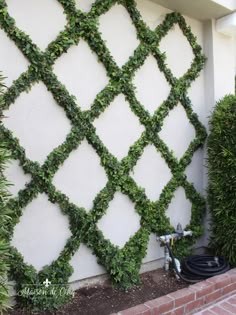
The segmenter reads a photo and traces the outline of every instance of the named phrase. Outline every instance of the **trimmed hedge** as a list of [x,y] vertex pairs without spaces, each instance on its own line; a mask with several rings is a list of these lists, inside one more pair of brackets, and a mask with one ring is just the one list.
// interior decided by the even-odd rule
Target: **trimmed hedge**
[[236,266],[236,192],[236,97],[232,95],[228,95],[217,103],[215,110],[210,121],[210,133],[208,141],[208,166],[209,178],[208,197],[212,221],[211,230],[212,228],[211,246],[216,250],[217,254],[224,255],[232,265]]

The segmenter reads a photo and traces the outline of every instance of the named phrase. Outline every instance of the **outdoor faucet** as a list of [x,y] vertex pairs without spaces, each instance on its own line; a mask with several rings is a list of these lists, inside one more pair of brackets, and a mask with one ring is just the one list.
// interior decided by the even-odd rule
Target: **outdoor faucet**
[[[165,247],[164,246],[165,262],[165,271],[168,271],[169,269],[169,264],[172,259],[171,258],[169,254],[169,251],[166,245],[167,243],[169,246],[169,243],[173,244],[174,240],[177,240],[183,237],[188,236],[192,236],[193,232],[191,231],[184,231],[180,223],[178,223],[175,233],[165,235],[157,237],[157,241],[160,241]],[[176,263],[176,265],[178,265],[180,270],[180,263],[175,257]]]

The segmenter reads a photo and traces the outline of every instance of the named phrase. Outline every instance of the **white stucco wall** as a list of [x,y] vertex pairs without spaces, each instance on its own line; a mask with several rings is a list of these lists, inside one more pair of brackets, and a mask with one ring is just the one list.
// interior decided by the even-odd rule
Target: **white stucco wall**
[[[4,124],[18,137],[29,158],[42,163],[51,150],[63,142],[70,129],[70,123],[62,109],[57,105],[41,81],[34,85],[31,91],[22,94],[5,114]],[[32,264],[39,270],[45,265],[56,259],[66,240],[70,235],[67,218],[61,214],[57,206],[50,203],[45,195],[41,195],[28,206],[15,230],[12,243],[25,256],[25,261]],[[75,204],[85,207],[86,211],[90,211],[93,199],[100,190],[106,185],[107,179],[104,171],[100,165],[99,158],[92,147],[84,140],[77,150],[71,153],[68,159],[56,174],[53,180],[56,187],[68,195]],[[97,93],[106,86],[108,79],[105,69],[97,60],[96,55],[90,51],[87,43],[81,40],[77,47],[70,48],[67,54],[62,55],[55,63],[54,70],[59,79],[76,98],[79,106],[84,110],[89,108]],[[65,25],[65,20],[61,6],[55,1],[7,0],[10,14],[15,18],[18,26],[31,36],[33,41],[43,50]],[[132,112],[123,96],[119,94],[99,118],[95,120],[94,124],[101,139],[110,151],[120,160],[127,154],[129,146],[139,138],[144,128]],[[126,11],[122,6],[116,5],[100,18],[100,31],[118,65],[122,67],[139,43],[136,37],[136,32]],[[106,215],[99,221],[98,226],[113,243],[121,247],[138,229],[140,219],[128,197],[118,192],[110,205]],[[159,70],[153,57],[149,56],[144,64],[136,73],[133,82],[136,87],[136,96],[152,115],[158,105],[167,98],[170,89],[163,75]],[[154,147],[150,145],[145,150],[143,155],[135,167],[132,176],[140,186],[144,187],[149,198],[156,201],[162,189],[172,176],[165,162]],[[160,136],[174,152],[178,159],[182,156],[195,135],[194,129],[189,122],[180,103],[165,120]],[[189,67],[193,56],[190,46],[177,25],[169,33],[161,42],[160,49],[166,52],[168,65],[176,76],[181,76]],[[0,67],[7,78],[8,87],[27,68],[28,63],[19,51],[0,29]],[[96,258],[83,243],[70,262],[75,270],[70,280],[75,281],[104,273],[104,268],[97,264]],[[191,205],[186,198],[183,188],[178,188],[167,212],[171,222],[175,227],[180,221],[184,228],[189,221]],[[170,11],[147,0],[137,0],[137,5],[146,23],[153,29],[163,20],[164,15]],[[194,108],[202,122],[206,122],[204,95],[204,71],[188,91]],[[193,182],[197,190],[202,194],[203,188],[203,150],[198,150],[186,171],[189,181]],[[8,178],[14,184],[10,189],[14,195],[30,180],[30,175],[24,175],[17,161],[13,161],[7,171]],[[143,262],[150,262],[163,257],[163,251],[155,240],[155,236],[151,235],[147,253]],[[198,39],[198,44],[203,45],[203,23],[186,17],[187,22]],[[87,12],[92,2],[77,1],[77,5]],[[44,16],[45,12],[51,16],[47,20]]]

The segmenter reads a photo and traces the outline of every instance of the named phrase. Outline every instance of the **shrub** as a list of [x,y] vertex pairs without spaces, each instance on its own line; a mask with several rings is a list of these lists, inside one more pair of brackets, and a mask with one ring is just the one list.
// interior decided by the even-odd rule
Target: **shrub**
[[210,134],[208,140],[208,172],[209,176],[208,197],[212,223],[211,224],[212,235],[211,238],[211,245],[215,250],[217,254],[224,255],[232,265],[236,266],[236,181],[236,97],[232,95],[228,95],[217,103],[216,107],[210,120]]
[[[9,157],[8,153],[4,145],[4,143],[0,136],[0,314],[3,314],[9,307],[9,294],[7,284],[8,258],[9,260],[9,246],[5,238],[6,227],[7,223],[10,218],[8,214],[8,210],[6,206],[6,202],[9,198],[9,194],[7,190],[8,183],[5,177],[3,172]],[[2,76],[0,74],[0,109],[3,104],[3,100],[2,96],[3,92]]]

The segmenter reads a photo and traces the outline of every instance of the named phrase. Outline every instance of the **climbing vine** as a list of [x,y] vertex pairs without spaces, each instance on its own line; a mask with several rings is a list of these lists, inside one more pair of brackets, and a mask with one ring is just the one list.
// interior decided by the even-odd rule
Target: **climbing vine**
[[[5,0],[0,0],[0,26],[30,62],[28,69],[11,86],[4,95],[4,105],[1,110],[7,110],[16,100],[22,92],[29,91],[35,82],[42,81],[52,94],[58,105],[62,107],[71,123],[71,130],[65,141],[48,155],[43,165],[28,159],[24,149],[14,135],[1,123],[0,130],[14,159],[19,160],[24,172],[31,175],[32,179],[19,193],[17,197],[10,200],[8,205],[14,213],[5,235],[11,240],[14,228],[27,205],[41,193],[46,193],[50,202],[56,203],[69,220],[71,235],[57,259],[37,273],[34,267],[25,263],[23,258],[16,249],[12,247],[11,276],[16,282],[17,299],[20,305],[36,310],[57,308],[68,300],[71,295],[32,295],[22,294],[27,287],[40,287],[45,279],[49,279],[53,285],[68,287],[68,280],[73,271],[70,261],[82,242],[86,244],[98,258],[98,262],[104,266],[114,282],[125,288],[139,283],[139,271],[142,261],[145,256],[150,233],[161,234],[174,230],[165,214],[177,188],[183,187],[187,197],[192,203],[191,221],[188,228],[194,232],[193,238],[179,242],[176,246],[181,250],[189,247],[202,234],[202,218],[205,207],[205,201],[186,178],[185,169],[190,163],[194,153],[203,145],[206,137],[206,131],[193,110],[187,92],[192,83],[198,76],[204,65],[205,59],[194,35],[182,16],[176,12],[167,14],[163,22],[153,31],[143,22],[134,0],[97,0],[87,14],[77,9],[74,0],[58,0],[63,7],[67,20],[66,27],[48,47],[43,53],[25,33],[18,29],[13,18],[9,14]],[[82,111],[74,98],[59,81],[53,71],[54,62],[71,47],[78,44],[80,39],[85,40],[104,66],[109,77],[109,84],[96,96],[90,110]],[[72,203],[66,195],[56,189],[52,182],[54,176],[73,150],[77,148],[84,139],[96,150],[108,179],[106,186],[99,192],[93,203],[93,207],[89,213],[83,208]],[[117,95],[123,93],[131,109],[145,129],[140,138],[130,147],[128,155],[120,161],[108,151],[96,133],[93,121],[103,113]],[[99,17],[117,3],[124,6],[128,12],[135,27],[140,44],[123,67],[119,68],[110,53],[99,31]],[[121,250],[105,238],[97,226],[97,222],[106,212],[117,190],[127,195],[134,204],[137,212],[141,216],[140,228]],[[153,144],[165,160],[172,173],[172,177],[163,190],[158,201],[154,202],[150,201],[142,188],[138,186],[130,174],[148,144]],[[135,88],[132,82],[135,72],[142,66],[149,55],[153,55],[160,70],[164,75],[171,88],[168,98],[159,106],[152,116],[137,99],[135,93]],[[164,119],[178,103],[182,105],[190,122],[195,128],[196,136],[181,159],[177,159],[158,135],[162,127]],[[194,58],[188,71],[181,78],[176,78],[168,67],[165,54],[160,51],[159,44],[174,25],[178,25],[192,48]]]

